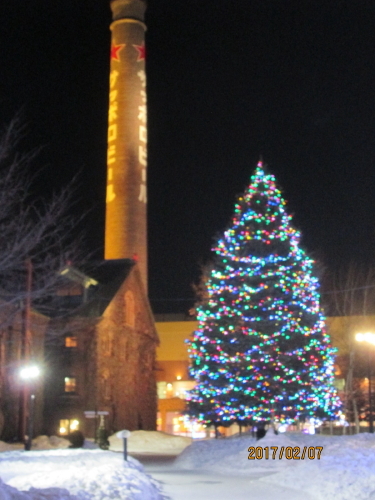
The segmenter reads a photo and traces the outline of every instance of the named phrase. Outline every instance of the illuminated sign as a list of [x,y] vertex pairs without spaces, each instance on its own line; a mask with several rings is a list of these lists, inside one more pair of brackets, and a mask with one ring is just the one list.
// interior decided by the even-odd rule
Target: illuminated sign
[[146,83],[146,77],[145,72],[146,71],[142,70],[137,73],[141,83],[141,89],[140,93],[142,104],[138,107],[139,111],[138,115],[139,125],[139,136],[138,159],[141,166],[141,181],[139,193],[138,200],[142,202],[147,203],[147,192],[146,188],[147,170],[146,172],[147,166],[147,106]]

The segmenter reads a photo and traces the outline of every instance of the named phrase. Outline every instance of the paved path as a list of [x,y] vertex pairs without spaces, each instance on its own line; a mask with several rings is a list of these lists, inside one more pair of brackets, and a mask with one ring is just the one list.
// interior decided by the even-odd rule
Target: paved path
[[288,488],[284,488],[261,481],[261,477],[265,477],[267,474],[255,474],[250,477],[216,474],[209,471],[183,470],[173,469],[174,457],[137,455],[136,457],[144,466],[148,474],[162,483],[165,494],[172,500],[314,500],[310,495]]

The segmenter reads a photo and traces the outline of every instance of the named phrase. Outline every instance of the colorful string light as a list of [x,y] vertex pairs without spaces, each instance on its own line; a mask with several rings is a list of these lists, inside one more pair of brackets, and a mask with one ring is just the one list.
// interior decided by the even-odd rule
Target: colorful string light
[[276,185],[274,176],[267,173],[259,162],[248,189],[237,201],[231,226],[226,230],[213,249],[216,253],[214,265],[206,284],[209,297],[197,309],[198,326],[189,345],[190,371],[198,384],[188,395],[188,413],[202,423],[228,425],[234,422],[254,422],[273,419],[282,423],[310,417],[331,418],[340,410],[341,404],[334,388],[334,352],[325,329],[325,319],[320,307],[319,283],[313,272],[314,263],[299,246],[300,233],[291,226],[292,217],[286,213],[284,201]]

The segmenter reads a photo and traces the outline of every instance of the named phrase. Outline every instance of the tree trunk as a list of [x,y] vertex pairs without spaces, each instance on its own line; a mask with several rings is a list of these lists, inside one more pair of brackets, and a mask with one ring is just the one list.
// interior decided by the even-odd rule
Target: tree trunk
[[214,427],[215,431],[215,439],[218,439],[219,436],[218,427],[215,423]]
[[357,405],[356,400],[357,399],[353,398],[353,407],[355,422],[356,433],[359,434],[360,431],[359,420]]
[[[349,357],[349,367],[346,381],[345,386],[345,395],[344,412],[345,420],[347,420],[347,416],[349,409],[349,402],[351,402],[355,418],[358,418],[358,415],[355,398],[355,395],[353,391],[353,381],[354,359],[354,352],[352,348]],[[344,427],[343,434],[346,434],[345,427]]]

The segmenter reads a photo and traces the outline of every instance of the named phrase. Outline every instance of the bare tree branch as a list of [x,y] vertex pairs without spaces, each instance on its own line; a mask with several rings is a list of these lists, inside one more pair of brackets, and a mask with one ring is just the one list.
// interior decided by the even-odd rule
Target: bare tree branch
[[32,280],[31,301],[34,306],[46,306],[48,297],[52,296],[63,279],[60,272],[69,260],[77,264],[83,260],[83,239],[76,236],[77,228],[84,215],[72,215],[72,207],[78,178],[75,178],[58,192],[52,193],[49,200],[33,198],[33,184],[40,171],[33,175],[30,174],[30,165],[35,156],[35,152],[24,154],[17,153],[15,150],[24,132],[24,128],[17,117],[7,128],[0,138],[0,310],[0,329],[11,323],[15,313],[23,308],[26,296],[26,260],[32,260]]

